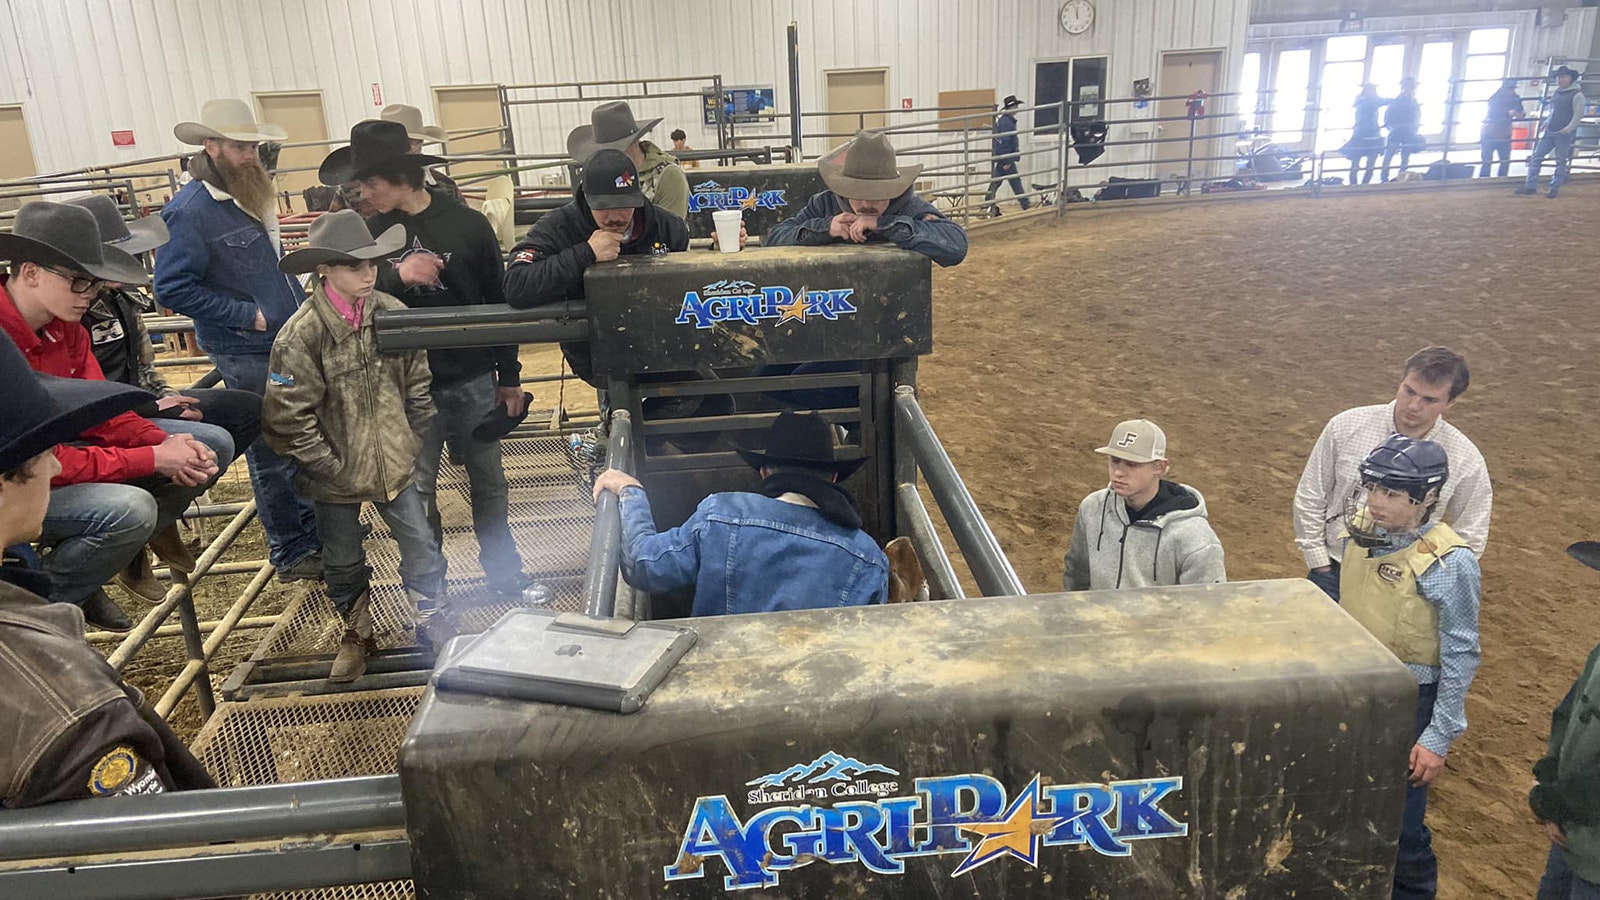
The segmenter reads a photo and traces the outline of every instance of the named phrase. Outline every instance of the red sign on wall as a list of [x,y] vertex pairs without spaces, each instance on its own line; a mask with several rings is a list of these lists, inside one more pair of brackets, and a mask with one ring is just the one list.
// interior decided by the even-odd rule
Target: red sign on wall
[[912,110],[914,106],[913,98],[902,98],[901,105],[902,110]]
[[374,106],[382,106],[383,102],[380,83],[371,83],[371,90]]
[[112,144],[116,147],[130,147],[135,145],[135,139],[133,130],[113,130],[111,133]]

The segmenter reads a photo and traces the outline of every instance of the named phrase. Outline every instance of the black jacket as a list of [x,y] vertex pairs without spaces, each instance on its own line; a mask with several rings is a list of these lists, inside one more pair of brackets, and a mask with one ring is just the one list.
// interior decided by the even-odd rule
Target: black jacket
[[[396,223],[406,226],[406,240],[402,251],[389,262],[381,262],[376,288],[395,297],[411,308],[432,308],[503,303],[502,286],[503,267],[497,236],[482,214],[438,191],[430,191],[431,203],[416,217],[398,210],[373,216],[366,223],[375,238]],[[520,365],[515,344],[492,347],[429,350],[428,361],[435,383],[449,385],[495,370],[499,387],[517,387],[520,383]],[[447,260],[437,285],[405,286],[394,266],[410,252],[431,251]]]
[[[580,187],[572,202],[541,217],[513,249],[504,280],[504,298],[513,308],[524,309],[551,303],[585,299],[584,272],[597,261],[587,241],[598,228]],[[641,255],[659,252],[682,252],[688,250],[689,234],[683,219],[648,202],[640,208],[634,231],[620,249],[621,255]],[[588,342],[563,342],[562,349],[575,374],[595,385]]]

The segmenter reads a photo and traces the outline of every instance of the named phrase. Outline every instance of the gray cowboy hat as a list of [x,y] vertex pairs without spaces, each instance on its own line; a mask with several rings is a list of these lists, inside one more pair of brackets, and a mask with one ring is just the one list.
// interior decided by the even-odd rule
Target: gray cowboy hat
[[605,149],[624,150],[662,121],[662,116],[637,123],[628,103],[624,101],[614,101],[598,105],[591,113],[591,124],[577,127],[567,137],[567,147],[569,155],[573,160],[585,160],[598,150]]
[[99,194],[69,201],[72,205],[80,206],[90,211],[96,219],[102,242],[131,255],[135,255],[149,251],[164,245],[171,239],[165,222],[158,216],[144,216],[129,222],[124,220],[116,203],[108,195]]
[[183,122],[174,126],[174,136],[184,144],[201,145],[207,139],[223,139],[246,143],[279,142],[287,140],[288,134],[283,128],[268,122],[257,122],[249,105],[243,100],[224,98],[209,100],[202,107],[199,122]]
[[388,104],[381,110],[379,118],[385,121],[397,122],[405,126],[409,139],[441,143],[448,141],[448,132],[440,126],[425,125],[422,112],[418,107],[406,104]]
[[307,245],[284,256],[279,263],[279,270],[287,274],[298,275],[312,272],[319,264],[345,264],[377,259],[398,252],[405,244],[406,229],[403,224],[393,225],[374,239],[361,216],[351,209],[320,215],[311,225]]
[[896,167],[895,152],[887,137],[879,132],[864,130],[858,132],[854,138],[829,155],[819,160],[818,166],[822,179],[827,187],[843,198],[861,200],[892,200],[904,193],[922,171],[923,165]]
[[320,164],[318,176],[322,184],[337,186],[366,177],[377,171],[399,165],[412,164],[425,167],[446,162],[442,157],[410,153],[410,138],[405,125],[395,121],[377,120],[363,120],[351,128],[349,145],[333,150]]
[[144,285],[150,283],[150,275],[135,257],[103,242],[94,214],[81,206],[37,200],[18,209],[11,233],[0,234],[0,259],[14,263],[31,262],[79,271],[98,279],[132,285]]
[[816,412],[785,411],[777,417],[764,435],[760,445],[735,448],[739,456],[751,467],[798,466],[816,468],[830,468],[838,473],[838,480],[843,481],[868,460],[864,458],[838,460],[834,427]]

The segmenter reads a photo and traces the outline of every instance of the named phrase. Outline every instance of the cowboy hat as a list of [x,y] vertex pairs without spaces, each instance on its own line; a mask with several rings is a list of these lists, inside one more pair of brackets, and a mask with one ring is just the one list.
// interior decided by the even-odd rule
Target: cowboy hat
[[777,417],[764,435],[761,447],[735,448],[743,460],[753,468],[781,466],[796,466],[814,468],[830,468],[836,472],[841,482],[867,461],[865,457],[842,460],[838,459],[833,426],[815,412],[785,411]]
[[131,255],[136,255],[165,245],[171,238],[165,222],[158,216],[146,216],[135,219],[131,223],[124,220],[116,203],[108,195],[99,194],[69,201],[72,205],[80,206],[90,211],[96,219],[102,242]]
[[347,209],[321,215],[310,226],[307,245],[284,256],[279,263],[279,270],[287,274],[296,275],[312,272],[319,264],[347,264],[376,259],[398,252],[405,244],[406,231],[404,224],[395,224],[374,239],[358,212]]
[[320,164],[318,176],[322,184],[337,186],[366,177],[377,171],[407,165],[425,166],[444,163],[444,159],[436,156],[410,153],[410,139],[405,126],[398,122],[379,120],[363,120],[351,128],[349,145],[333,150]]
[[895,152],[887,137],[878,132],[862,130],[854,138],[829,155],[819,160],[818,167],[824,184],[842,198],[860,200],[892,200],[904,193],[922,171],[923,165],[900,167],[895,166]]
[[1592,541],[1580,541],[1570,545],[1567,549],[1568,554],[1581,563],[1593,569],[1600,570],[1600,542]]
[[101,280],[138,285],[148,284],[151,276],[131,254],[103,243],[94,214],[81,206],[36,200],[18,209],[10,234],[0,234],[0,259],[14,263],[31,262],[79,271]]
[[424,125],[422,111],[417,107],[406,104],[390,104],[382,108],[379,119],[386,121],[396,122],[405,126],[409,138],[413,140],[442,143],[448,140],[448,132],[441,127]]
[[598,150],[605,149],[624,150],[662,121],[662,116],[637,123],[628,103],[624,101],[614,101],[598,105],[591,113],[591,124],[577,127],[567,137],[567,147],[569,155],[573,160],[585,160]]
[[115,382],[74,378],[62,378],[34,373],[21,352],[8,337],[0,339],[0,383],[7,384],[8,398],[0,412],[0,473],[13,471],[31,459],[59,444],[76,440],[83,432],[155,398],[147,391]]
[[1014,95],[1009,95],[1004,98],[1002,108],[1007,110],[1022,106],[1023,102]]
[[288,134],[283,128],[268,122],[257,122],[249,105],[243,100],[224,98],[209,100],[202,107],[199,122],[182,122],[174,127],[174,136],[184,144],[201,145],[207,139],[224,139],[245,143],[278,142],[287,140]]
[[1552,72],[1552,77],[1557,78],[1564,76],[1571,78],[1575,83],[1582,78],[1581,73],[1563,64]]
[[523,410],[519,416],[511,416],[504,404],[496,403],[472,430],[471,434],[474,440],[483,443],[495,441],[507,435],[527,418],[534,398],[531,393],[523,391]]

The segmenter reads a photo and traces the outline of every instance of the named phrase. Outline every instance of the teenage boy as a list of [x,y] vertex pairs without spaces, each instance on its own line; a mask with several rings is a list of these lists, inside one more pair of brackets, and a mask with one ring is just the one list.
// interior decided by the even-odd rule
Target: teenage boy
[[1564,65],[1555,70],[1557,89],[1550,98],[1545,126],[1527,162],[1527,176],[1523,185],[1514,192],[1519,195],[1533,195],[1537,193],[1538,179],[1545,159],[1553,153],[1555,157],[1554,172],[1549,183],[1548,198],[1558,198],[1560,188],[1567,182],[1573,153],[1576,129],[1585,115],[1587,101],[1579,86],[1582,74]]

